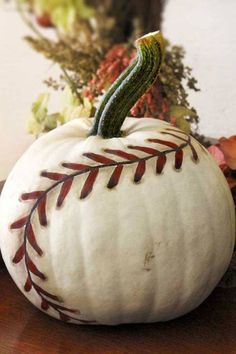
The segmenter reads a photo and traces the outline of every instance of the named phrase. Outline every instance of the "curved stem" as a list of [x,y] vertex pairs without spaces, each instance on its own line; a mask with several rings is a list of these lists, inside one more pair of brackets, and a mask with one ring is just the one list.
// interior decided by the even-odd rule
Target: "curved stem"
[[135,59],[126,69],[117,79],[110,87],[108,91],[105,93],[99,106],[96,112],[94,119],[94,124],[90,132],[90,135],[97,135],[98,131],[98,127],[100,122],[101,116],[106,105],[109,100],[118,87],[122,84],[124,80],[130,73],[133,70],[137,63],[137,59]]
[[[150,87],[157,77],[163,58],[163,47],[164,47],[162,35],[158,32],[154,32],[140,38],[135,42],[138,49],[138,54],[136,62],[134,62],[134,66],[121,75],[113,85],[101,103],[99,122],[97,130],[97,134],[105,138],[117,137],[121,135],[120,130],[124,120],[135,103],[146,91]],[[98,124],[96,120],[94,124]]]

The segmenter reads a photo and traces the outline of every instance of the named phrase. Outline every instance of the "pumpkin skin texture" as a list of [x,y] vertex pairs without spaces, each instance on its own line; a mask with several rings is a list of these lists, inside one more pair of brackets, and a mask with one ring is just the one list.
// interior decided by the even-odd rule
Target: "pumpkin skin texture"
[[[113,325],[123,323],[166,321],[182,315],[196,308],[211,292],[220,280],[228,266],[233,252],[235,220],[232,197],[224,176],[209,154],[196,140],[165,122],[149,118],[134,119],[127,118],[122,127],[123,136],[118,138],[103,139],[98,135],[87,137],[93,124],[92,118],[74,120],[38,139],[18,161],[7,180],[0,199],[0,223],[1,233],[0,244],[3,258],[12,277],[19,288],[34,305],[53,317],[79,324],[89,323]],[[156,173],[157,154],[146,161],[145,168],[137,162],[148,155],[147,148],[163,151],[170,150],[174,142],[178,147],[185,142],[181,138],[192,143],[165,154],[166,160],[161,173]],[[106,165],[106,158],[121,162],[129,161],[128,156],[116,156],[117,151],[138,156],[138,161],[124,164],[117,184],[106,187],[117,165]],[[74,163],[90,166],[65,185],[60,199],[61,205],[57,206],[63,178],[59,175],[76,173]],[[39,206],[33,210],[40,194],[33,193],[48,190],[52,185],[56,185],[46,195]],[[24,244],[25,222],[22,218],[28,215],[32,211],[27,237]],[[176,151],[183,152],[183,162],[179,153],[176,163]],[[194,161],[193,149],[199,158]],[[93,169],[93,175],[89,167],[102,166]],[[84,186],[90,184],[90,193]],[[102,157],[103,161],[98,163],[98,156]],[[152,141],[159,138],[159,143]]]

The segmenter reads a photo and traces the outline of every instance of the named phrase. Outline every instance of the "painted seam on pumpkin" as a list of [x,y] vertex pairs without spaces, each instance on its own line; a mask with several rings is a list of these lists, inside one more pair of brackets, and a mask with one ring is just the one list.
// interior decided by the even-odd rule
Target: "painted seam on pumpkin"
[[25,258],[25,263],[27,275],[27,278],[24,286],[24,290],[29,293],[33,288],[38,295],[40,299],[41,303],[41,310],[46,311],[50,308],[54,309],[59,315],[60,319],[67,322],[71,320],[77,321],[83,323],[94,323],[97,321],[89,321],[81,319],[75,318],[67,313],[75,314],[79,315],[80,311],[65,307],[60,304],[64,301],[57,296],[48,292],[39,286],[32,278],[32,274],[42,280],[46,280],[46,275],[41,272],[40,271],[30,257],[28,251],[27,247],[27,243],[29,243],[38,255],[42,256],[43,252],[37,243],[35,233],[34,233],[31,221],[30,222],[31,218],[30,214],[27,218],[22,218],[11,225],[11,229],[19,229],[24,227],[24,239],[23,243],[17,251],[13,259],[13,263],[17,264]]
[[[38,255],[38,256],[42,256],[43,252],[39,245],[38,245],[31,221],[32,214],[44,200],[46,201],[45,195],[36,191],[34,192],[21,195],[21,200],[35,199],[36,201],[29,215],[25,217],[18,220],[11,225],[11,229],[20,229],[24,228],[24,234],[23,243],[17,251],[12,261],[16,264],[21,262],[24,258],[27,275],[26,281],[24,286],[24,290],[29,293],[33,288],[38,295],[40,299],[41,303],[41,309],[46,312],[50,307],[57,312],[61,320],[67,322],[72,320],[77,321],[83,323],[96,323],[96,321],[88,321],[83,319],[79,319],[67,314],[69,313],[79,315],[80,311],[62,306],[61,304],[63,300],[57,296],[48,292],[42,288],[33,280],[32,275],[33,275],[39,278],[43,281],[46,280],[46,275],[41,272],[37,267],[30,257],[28,251],[27,244],[30,244],[31,246]],[[44,217],[46,204],[45,203],[44,207],[38,210],[38,216],[40,224],[42,225],[41,221]],[[62,184],[61,191],[63,187]],[[28,198],[30,193],[30,198]],[[46,225],[43,223],[44,227]]]
[[[31,220],[35,212],[37,212],[39,224],[44,227],[48,227],[48,220],[46,212],[46,205],[48,196],[56,187],[60,187],[56,205],[58,207],[62,206],[73,184],[75,177],[85,174],[88,174],[81,191],[80,199],[84,199],[91,193],[97,177],[101,169],[109,167],[115,167],[107,184],[107,188],[111,189],[118,185],[123,170],[126,165],[135,164],[137,165],[135,170],[134,181],[136,183],[140,182],[146,171],[146,161],[156,157],[156,174],[162,173],[166,163],[168,154],[175,153],[175,168],[180,169],[183,159],[183,149],[188,146],[191,148],[193,159],[196,159],[197,154],[191,142],[191,136],[186,135],[186,139],[168,132],[161,132],[164,134],[168,134],[178,138],[184,142],[179,145],[169,141],[154,138],[147,141],[163,145],[171,148],[163,151],[155,149],[151,146],[127,146],[127,149],[145,153],[147,156],[141,157],[126,151],[111,149],[103,149],[106,153],[117,157],[123,159],[122,161],[117,161],[101,154],[97,154],[89,152],[83,154],[83,156],[99,164],[91,165],[78,163],[64,162],[60,165],[66,169],[75,170],[72,174],[47,171],[42,171],[41,176],[55,182],[44,191],[34,191],[22,194],[20,199],[22,202],[29,201],[34,202],[28,215],[20,218],[11,224],[10,228],[18,230],[23,229],[23,242],[16,252],[13,258],[13,263],[17,264],[24,259],[27,276],[24,288],[26,292],[30,292],[33,288],[41,300],[41,309],[46,312],[50,307],[57,312],[61,320],[66,321],[74,320],[83,323],[94,323],[97,321],[89,321],[75,318],[67,313],[80,315],[80,311],[68,308],[61,305],[63,300],[59,297],[46,291],[33,280],[32,275],[39,278],[42,281],[46,280],[46,275],[39,270],[30,257],[28,249],[29,244],[39,257],[43,256],[43,251],[38,244]],[[175,130],[175,132],[181,133],[183,132]]]

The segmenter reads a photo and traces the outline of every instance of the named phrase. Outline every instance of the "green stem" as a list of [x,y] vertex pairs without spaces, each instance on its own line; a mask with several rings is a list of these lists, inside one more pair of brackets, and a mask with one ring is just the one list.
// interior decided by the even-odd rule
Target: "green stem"
[[137,63],[137,59],[135,59],[126,69],[117,79],[110,87],[108,91],[105,93],[99,106],[96,112],[94,119],[94,124],[90,133],[90,135],[97,135],[98,131],[98,128],[101,116],[104,110],[106,105],[111,97],[118,87],[122,84],[124,80],[130,73],[136,65]]
[[74,93],[78,99],[81,105],[82,103],[83,105],[83,100],[80,95],[78,91],[77,90],[76,84],[73,81],[69,75],[66,69],[62,66],[60,66],[61,69],[65,76],[65,81],[66,79],[67,83],[69,86],[73,94]]
[[163,38],[159,31],[158,32],[154,32],[140,38],[135,42],[138,49],[138,54],[137,59],[132,66],[127,69],[125,73],[120,76],[107,93],[101,103],[99,113],[99,119],[95,120],[94,127],[96,132],[95,124],[99,122],[96,134],[100,135],[104,138],[108,138],[117,137],[121,135],[120,129],[124,121],[130,110],[138,99],[139,99],[154,82],[158,74],[163,58]]

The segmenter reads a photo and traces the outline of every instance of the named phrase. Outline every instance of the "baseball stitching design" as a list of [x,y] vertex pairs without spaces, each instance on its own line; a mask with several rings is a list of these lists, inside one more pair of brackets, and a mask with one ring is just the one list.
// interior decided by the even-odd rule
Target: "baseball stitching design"
[[[38,221],[41,226],[47,227],[48,223],[48,217],[46,213],[46,209],[47,199],[51,191],[60,186],[59,193],[57,199],[56,206],[61,207],[73,184],[74,179],[81,175],[88,174],[80,193],[80,199],[84,199],[91,193],[97,177],[101,169],[109,167],[114,167],[113,171],[107,184],[107,188],[112,189],[118,185],[123,170],[126,165],[136,164],[136,169],[134,175],[134,183],[140,182],[146,170],[146,162],[152,158],[156,158],[156,173],[160,175],[163,171],[167,160],[167,155],[171,153],[175,153],[175,161],[174,166],[177,171],[181,169],[184,154],[183,149],[189,145],[192,153],[192,160],[198,163],[198,155],[191,141],[191,137],[179,130],[172,128],[167,128],[161,134],[178,138],[181,142],[180,146],[170,141],[154,138],[146,140],[153,144],[150,146],[127,146],[127,151],[111,149],[104,149],[105,153],[120,159],[120,161],[115,160],[103,155],[90,152],[84,153],[83,156],[95,163],[91,165],[71,162],[65,162],[61,164],[65,169],[75,171],[72,173],[62,173],[47,171],[42,171],[41,176],[55,182],[45,190],[21,194],[21,201],[33,201],[29,214],[17,220],[10,225],[11,229],[22,230],[23,240],[21,245],[16,252],[12,260],[16,264],[24,260],[27,276],[24,288],[25,292],[29,292],[33,289],[38,295],[41,301],[41,310],[46,311],[50,308],[57,312],[61,320],[66,321],[74,320],[83,323],[94,323],[97,321],[89,321],[73,317],[73,315],[80,315],[80,311],[72,309],[62,306],[63,300],[59,297],[46,291],[36,283],[32,276],[34,276],[43,281],[47,279],[46,275],[40,271],[31,258],[28,249],[29,244],[39,257],[43,256],[43,251],[38,244],[32,223],[32,218],[35,212],[38,214]],[[167,146],[167,150],[161,151],[154,148],[155,144]],[[143,152],[147,156],[141,157],[132,153],[130,151]]]

